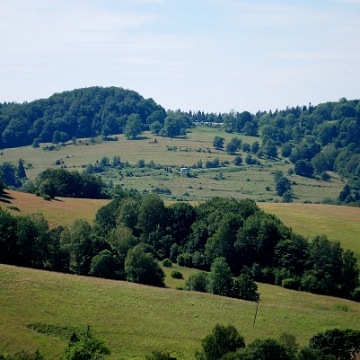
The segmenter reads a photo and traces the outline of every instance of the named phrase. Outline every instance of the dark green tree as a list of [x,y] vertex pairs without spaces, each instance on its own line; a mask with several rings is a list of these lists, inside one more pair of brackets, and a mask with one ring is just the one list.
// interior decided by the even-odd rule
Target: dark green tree
[[188,279],[185,281],[184,290],[190,291],[207,292],[208,286],[209,275],[205,272],[201,271],[190,275]]
[[233,138],[232,138],[230,142],[226,145],[226,152],[230,155],[234,155],[239,148],[240,150],[241,144],[241,140],[239,138],[235,137]]
[[313,176],[314,170],[314,168],[311,163],[308,162],[304,160],[297,160],[295,164],[294,170],[297,175],[305,177],[309,177]]
[[167,216],[167,210],[162,199],[156,194],[152,194],[147,196],[142,199],[140,207],[138,216],[139,226],[143,233],[143,237],[145,238],[152,232],[156,231],[157,227],[158,228],[162,229],[165,223]]
[[147,355],[146,358],[146,360],[177,360],[176,358],[171,356],[169,352],[153,351],[151,355]]
[[136,139],[137,136],[142,133],[142,125],[140,116],[137,114],[131,114],[128,118],[128,120],[124,128],[124,134],[127,139]]
[[322,352],[327,355],[333,355],[337,359],[341,359],[348,360],[352,359],[351,353],[355,353],[360,351],[360,331],[349,329],[344,330],[334,329],[329,330],[324,331],[326,332],[316,334],[309,340],[309,344],[310,348],[318,350]]
[[252,143],[251,148],[251,152],[252,154],[256,154],[259,150],[260,146],[258,142],[259,141],[254,141],[256,142]]
[[247,274],[240,274],[238,278],[234,281],[233,290],[233,297],[235,297],[243,300],[252,301],[258,301],[260,298],[258,291],[257,293],[258,288],[253,278]]
[[107,250],[103,250],[92,258],[90,265],[89,275],[97,277],[105,278],[110,279],[122,279],[122,272],[120,267],[119,260],[116,255],[114,255],[111,251]]
[[286,348],[274,339],[263,339],[265,340],[256,339],[250,344],[247,347],[244,351],[240,353],[240,359],[243,360],[292,360],[295,358],[288,354]]
[[150,129],[151,133],[158,135],[160,132],[163,126],[159,121],[155,121],[150,124]]
[[308,347],[304,347],[300,349],[296,359],[299,360],[337,360],[336,356],[325,354],[319,350],[310,348]]
[[233,280],[231,270],[224,257],[216,258],[211,266],[211,272],[209,275],[209,292],[215,294],[225,296],[231,296],[232,292],[233,284]]
[[291,190],[291,184],[289,180],[289,179],[284,176],[281,176],[276,182],[276,191],[277,195],[282,196],[286,193],[286,192]]
[[129,281],[142,284],[154,286],[164,287],[164,281],[165,275],[158,263],[150,253],[146,253],[143,249],[141,245],[136,245],[133,249],[129,250],[125,262],[125,267],[126,279]]
[[239,166],[242,164],[242,160],[241,156],[236,156],[234,159],[234,165]]
[[21,179],[23,179],[27,177],[26,174],[25,169],[23,163],[25,162],[21,159],[19,159],[18,163],[17,172],[17,176]]
[[0,167],[0,172],[2,179],[3,183],[7,185],[5,186],[10,186],[17,187],[21,184],[18,179],[16,172],[16,167],[10,163],[8,162],[4,162]]
[[244,339],[238,332],[236,328],[232,325],[225,326],[218,324],[216,324],[211,333],[204,338],[201,342],[202,348],[202,352],[196,352],[195,357],[199,360],[218,360],[222,358],[225,354],[236,352],[236,351],[245,347],[245,343]]
[[339,195],[339,201],[344,202],[351,193],[351,190],[348,184],[345,184],[344,188],[342,190]]
[[213,141],[213,145],[215,149],[219,150],[223,149],[224,145],[224,140],[225,140],[224,138],[219,136],[215,136]]
[[63,354],[60,359],[63,360],[100,360],[104,358],[104,355],[110,355],[110,349],[105,345],[103,341],[99,340],[92,336],[89,327],[85,336],[81,337],[74,333],[71,338],[69,342],[68,347],[64,349]]

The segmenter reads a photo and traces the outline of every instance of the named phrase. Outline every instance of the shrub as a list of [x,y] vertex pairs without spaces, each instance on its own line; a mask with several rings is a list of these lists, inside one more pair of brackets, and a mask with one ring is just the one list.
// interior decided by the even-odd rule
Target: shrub
[[162,265],[165,267],[172,267],[172,262],[169,258],[165,258],[162,262]]
[[292,278],[286,278],[281,281],[282,288],[283,287],[287,289],[298,290],[299,288],[300,283],[299,280]]
[[225,326],[217,324],[212,331],[212,333],[208,335],[201,341],[202,349],[201,353],[197,352],[195,356],[198,359],[203,359],[212,360],[221,359],[225,355],[229,353],[233,353],[240,349],[245,347],[245,341],[243,337],[239,334],[236,328],[232,325]]
[[236,156],[234,160],[234,165],[239,166],[242,164],[242,160],[241,156]]
[[208,282],[208,274],[205,272],[201,271],[193,274],[189,276],[189,277],[186,281],[184,286],[184,290],[193,291],[203,292],[207,292]]
[[51,196],[47,194],[43,194],[42,197],[42,198],[47,201],[51,201]]
[[170,275],[171,275],[172,278],[179,279],[183,279],[183,276],[181,272],[176,270],[173,270]]
[[170,353],[167,352],[153,351],[151,355],[146,356],[146,360],[176,360],[176,358],[171,356]]
[[183,254],[179,254],[176,259],[177,264],[180,266],[185,266],[184,256]]

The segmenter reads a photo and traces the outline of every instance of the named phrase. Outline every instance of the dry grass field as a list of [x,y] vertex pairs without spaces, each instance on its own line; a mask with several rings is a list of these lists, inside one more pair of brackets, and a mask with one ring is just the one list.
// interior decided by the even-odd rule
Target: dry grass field
[[6,190],[5,196],[0,197],[0,206],[3,210],[7,210],[14,215],[28,215],[34,213],[42,213],[49,223],[52,228],[61,225],[66,226],[70,226],[75,220],[80,218],[92,223],[98,209],[108,203],[110,200],[88,199],[60,198],[50,201],[45,200],[32,194],[24,193],[11,190]]

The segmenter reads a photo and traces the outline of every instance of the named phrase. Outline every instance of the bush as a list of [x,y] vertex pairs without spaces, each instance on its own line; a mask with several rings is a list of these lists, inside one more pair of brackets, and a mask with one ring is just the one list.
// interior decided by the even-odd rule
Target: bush
[[151,355],[150,356],[146,356],[146,360],[176,360],[176,358],[171,356],[170,353],[166,352],[153,351]]
[[208,274],[205,272],[201,271],[193,274],[189,276],[189,277],[186,281],[184,286],[184,290],[190,291],[207,292],[208,282]]
[[200,359],[215,360],[220,359],[228,353],[232,352],[236,352],[237,350],[245,347],[245,343],[244,339],[238,332],[236,328],[232,325],[225,326],[217,324],[212,331],[212,333],[208,335],[201,341],[202,347],[202,353],[196,352],[196,358]]
[[51,201],[51,196],[47,194],[43,194],[42,197],[42,198],[47,201]]
[[181,272],[176,270],[173,270],[170,275],[171,275],[172,278],[179,279],[183,279],[183,276]]
[[185,266],[184,256],[183,254],[179,254],[176,259],[177,264],[180,266]]
[[172,262],[169,258],[165,258],[162,262],[162,265],[165,267],[172,267]]
[[286,278],[281,281],[282,288],[283,287],[287,289],[298,290],[300,285],[300,284],[299,280],[292,278]]
[[242,160],[241,156],[236,156],[234,160],[234,165],[239,166],[242,164]]

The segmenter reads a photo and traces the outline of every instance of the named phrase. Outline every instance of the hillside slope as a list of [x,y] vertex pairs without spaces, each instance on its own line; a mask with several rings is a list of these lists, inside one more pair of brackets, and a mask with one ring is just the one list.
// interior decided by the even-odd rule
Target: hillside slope
[[34,213],[42,213],[48,221],[51,227],[55,227],[60,225],[69,226],[77,219],[82,219],[87,220],[90,224],[94,220],[95,214],[100,207],[105,205],[111,200],[97,199],[85,199],[63,198],[57,198],[51,201],[47,201],[32,194],[24,193],[11,190],[6,190],[6,193],[2,196],[0,196],[0,207],[3,209],[8,211],[14,215],[28,215]]
[[37,349],[49,359],[58,358],[73,331],[83,331],[89,324],[95,336],[103,339],[113,352],[110,358],[142,358],[154,350],[167,350],[180,359],[192,358],[195,350],[200,348],[200,340],[218,323],[235,325],[248,343],[255,338],[276,337],[283,331],[295,334],[301,344],[305,345],[310,337],[316,333],[334,327],[360,329],[360,304],[340,299],[292,291],[278,287],[260,284],[261,301],[255,328],[252,327],[255,310],[255,303],[206,294],[150,287],[123,282],[106,280],[0,265],[0,352],[12,353],[21,349],[33,351]]

